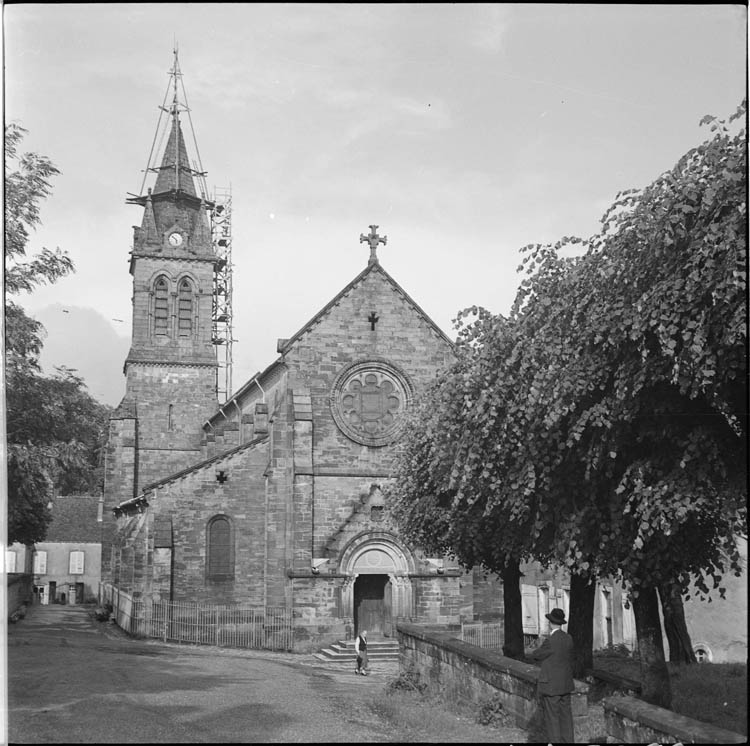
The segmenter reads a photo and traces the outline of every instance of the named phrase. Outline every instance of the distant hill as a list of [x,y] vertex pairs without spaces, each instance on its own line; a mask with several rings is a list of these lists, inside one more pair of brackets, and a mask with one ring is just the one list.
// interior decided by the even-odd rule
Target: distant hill
[[46,332],[40,362],[45,373],[53,374],[55,366],[65,366],[76,370],[85,382],[89,392],[96,400],[111,406],[118,406],[125,392],[125,378],[123,374],[123,364],[129,350],[130,338],[116,333],[109,321],[94,309],[56,304],[28,314],[44,325]]

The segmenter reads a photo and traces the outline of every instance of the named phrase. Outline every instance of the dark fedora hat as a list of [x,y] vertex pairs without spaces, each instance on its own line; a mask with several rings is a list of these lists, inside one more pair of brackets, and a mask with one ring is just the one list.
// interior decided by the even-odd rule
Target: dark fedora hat
[[545,617],[554,624],[564,625],[568,622],[566,622],[564,610],[559,608],[554,608],[547,614],[545,614]]

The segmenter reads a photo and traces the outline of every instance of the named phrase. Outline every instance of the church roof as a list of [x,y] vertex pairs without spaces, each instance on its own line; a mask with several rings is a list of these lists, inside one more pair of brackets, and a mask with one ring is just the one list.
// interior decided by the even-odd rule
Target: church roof
[[255,446],[261,442],[268,440],[268,434],[263,434],[235,447],[176,472],[142,487],[139,494],[118,504],[113,510],[126,512],[130,508],[137,507],[144,502],[144,496],[162,486],[193,473],[232,456],[242,451]]

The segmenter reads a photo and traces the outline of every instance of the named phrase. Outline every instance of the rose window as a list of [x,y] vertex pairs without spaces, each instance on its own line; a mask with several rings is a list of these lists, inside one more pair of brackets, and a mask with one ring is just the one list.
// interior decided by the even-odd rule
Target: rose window
[[401,416],[408,406],[411,398],[411,388],[404,375],[388,364],[371,361],[356,364],[344,370],[336,380],[331,398],[333,415],[340,429],[350,438],[365,445],[376,446],[386,445],[395,439],[402,423]]

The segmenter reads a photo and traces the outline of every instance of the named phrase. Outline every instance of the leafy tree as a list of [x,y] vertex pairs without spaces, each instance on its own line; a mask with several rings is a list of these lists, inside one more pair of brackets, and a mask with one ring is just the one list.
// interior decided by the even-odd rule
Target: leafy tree
[[44,539],[50,516],[46,505],[54,494],[91,491],[101,488],[98,470],[108,408],[97,403],[86,391],[82,380],[69,370],[59,369],[52,378],[42,375],[38,359],[42,346],[43,327],[7,296],[29,291],[40,284],[54,281],[74,270],[72,262],[64,252],[45,249],[30,259],[26,259],[27,244],[31,233],[40,223],[40,204],[51,192],[50,178],[60,172],[47,158],[31,153],[18,155],[18,146],[25,130],[11,123],[5,130],[6,165],[5,186],[5,354],[6,424],[8,451],[8,540],[29,544]]
[[18,146],[27,130],[11,122],[5,130],[5,292],[14,295],[23,290],[30,292],[35,286],[47,282],[52,283],[73,271],[73,263],[67,254],[58,248],[53,251],[45,248],[37,255],[25,261],[27,246],[31,234],[41,223],[41,202],[51,194],[50,178],[61,173],[47,157],[32,153],[18,154]]
[[[644,697],[668,705],[669,692],[663,654],[655,589],[662,588],[669,621],[674,618],[670,608],[693,581],[704,595],[717,586],[727,569],[740,571],[735,536],[746,533],[745,504],[747,427],[746,354],[746,150],[744,130],[732,136],[726,124],[707,117],[715,134],[645,189],[623,193],[604,216],[602,232],[588,242],[588,252],[571,273],[558,324],[551,320],[548,342],[560,339],[576,358],[544,380],[544,404],[552,418],[567,422],[569,454],[577,458],[589,485],[599,484],[570,528],[561,533],[557,553],[572,568],[591,561],[600,574],[619,575],[631,586],[641,651]],[[530,257],[543,259],[528,289],[545,288],[556,276],[546,259],[572,240],[564,239],[557,247],[532,248]],[[744,104],[734,117],[744,115]],[[682,642],[688,633],[682,624]]]
[[[605,215],[601,232],[586,242],[568,237],[552,246],[526,246],[526,272],[509,320],[471,308],[478,319],[463,331],[460,361],[437,382],[420,412],[424,423],[408,431],[391,500],[395,517],[417,539],[436,541],[468,564],[476,557],[486,564],[529,556],[566,566],[572,575],[571,634],[590,641],[592,579],[598,576],[620,577],[631,589],[642,661],[642,685],[645,699],[668,706],[670,695],[659,622],[657,588],[664,589],[663,599],[686,593],[692,581],[706,595],[727,570],[740,571],[735,536],[746,531],[744,503],[746,428],[746,222],[744,130],[733,136],[726,125],[708,117],[715,134],[647,188],[622,193]],[[577,258],[563,258],[562,250],[571,246],[586,251]]]
[[[494,493],[500,488],[493,478],[495,463],[505,454],[512,460],[511,451],[496,452],[495,446],[498,441],[497,427],[505,426],[504,442],[523,437],[523,425],[507,415],[506,407],[515,394],[512,384],[521,374],[513,352],[518,342],[515,327],[481,309],[473,308],[478,316],[477,322],[464,327],[459,314],[455,363],[440,375],[415,409],[406,430],[393,484],[389,487],[389,507],[403,534],[416,544],[432,552],[452,554],[464,567],[480,566],[503,577],[505,620],[504,654],[518,658],[524,657],[519,563],[531,555],[529,517],[524,498],[517,499],[514,504],[493,502]],[[494,345],[483,344],[488,335],[493,335]]]

